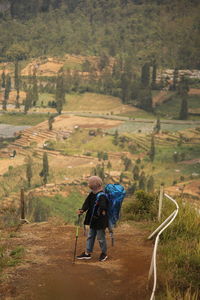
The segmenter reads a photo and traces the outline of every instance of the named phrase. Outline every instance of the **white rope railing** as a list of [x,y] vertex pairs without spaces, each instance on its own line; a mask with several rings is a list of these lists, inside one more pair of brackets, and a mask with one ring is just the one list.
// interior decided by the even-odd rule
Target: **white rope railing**
[[160,226],[147,238],[150,239],[158,232],[157,236],[156,237],[153,253],[152,257],[151,264],[149,272],[149,281],[153,272],[154,274],[154,281],[153,288],[150,300],[156,299],[155,298],[155,294],[157,282],[157,272],[156,259],[157,251],[159,240],[159,238],[163,231],[173,222],[177,215],[179,210],[179,207],[177,203],[173,198],[166,194],[164,194],[164,196],[173,202],[176,206],[176,209]]

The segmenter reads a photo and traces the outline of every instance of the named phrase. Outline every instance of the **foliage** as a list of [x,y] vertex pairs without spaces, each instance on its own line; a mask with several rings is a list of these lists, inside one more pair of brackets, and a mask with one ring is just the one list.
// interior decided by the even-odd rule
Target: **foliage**
[[[191,295],[194,292],[199,290],[200,286],[197,274],[199,274],[200,269],[199,250],[200,241],[199,239],[200,233],[199,220],[199,216],[189,203],[183,203],[179,200],[179,212],[177,217],[167,230],[162,235],[161,243],[159,252],[160,252],[158,265],[160,270],[159,273],[163,275],[160,276],[160,284],[165,285],[167,280],[167,285],[173,290],[179,290],[182,295],[191,291]],[[170,212],[172,208],[165,206],[164,215],[165,218]]]
[[49,169],[48,158],[47,152],[44,152],[43,155],[43,166],[42,170],[39,175],[43,178],[43,183],[46,184],[48,180],[49,173]]
[[33,162],[31,157],[29,155],[26,160],[26,176],[28,183],[28,187],[32,186],[31,185],[31,180],[33,176],[32,170],[32,166]]
[[72,224],[76,219],[76,215],[75,213],[78,208],[80,208],[84,199],[83,195],[78,192],[75,187],[72,191],[68,194],[70,195],[64,196],[58,194],[51,196],[47,196],[33,197],[29,196],[27,208],[27,214],[29,219],[37,222],[46,221],[50,218],[53,217],[60,217],[66,222]]
[[135,192],[134,197],[130,202],[130,200],[124,204],[123,209],[123,219],[126,220],[137,220],[152,219],[156,216],[156,212],[155,207],[156,207],[156,203],[155,198],[156,200],[156,195],[154,194],[148,193],[144,191],[140,190],[139,190]]

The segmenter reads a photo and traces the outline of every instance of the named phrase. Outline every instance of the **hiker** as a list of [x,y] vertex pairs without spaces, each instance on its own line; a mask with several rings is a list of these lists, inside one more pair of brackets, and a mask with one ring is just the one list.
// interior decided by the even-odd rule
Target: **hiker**
[[90,227],[86,244],[86,250],[81,255],[77,256],[77,259],[91,259],[91,252],[92,254],[96,236],[99,243],[101,249],[101,253],[98,261],[105,261],[107,258],[107,247],[105,231],[108,226],[108,201],[107,197],[103,194],[98,197],[98,203],[96,204],[97,195],[101,192],[102,194],[103,188],[103,184],[101,178],[97,176],[93,176],[88,179],[88,184],[91,191],[83,204],[82,209],[78,210],[78,214],[80,215],[87,211],[86,216],[84,221],[84,225],[89,225]]

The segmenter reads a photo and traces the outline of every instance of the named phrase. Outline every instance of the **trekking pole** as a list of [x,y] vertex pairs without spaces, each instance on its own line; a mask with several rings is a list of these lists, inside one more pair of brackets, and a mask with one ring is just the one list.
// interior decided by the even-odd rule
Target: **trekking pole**
[[76,235],[75,242],[74,253],[73,260],[73,264],[75,264],[76,254],[77,244],[79,232],[80,217],[81,216],[79,213],[78,218],[76,229]]

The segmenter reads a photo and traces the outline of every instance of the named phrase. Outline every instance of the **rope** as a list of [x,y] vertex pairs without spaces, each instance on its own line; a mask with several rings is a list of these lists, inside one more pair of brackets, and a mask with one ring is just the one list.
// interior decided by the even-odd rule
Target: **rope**
[[[163,195],[173,202],[176,206],[176,210],[157,228],[159,228],[163,227],[159,232],[157,235],[155,242],[153,253],[151,266],[150,268],[149,279],[150,277],[152,272],[154,272],[154,281],[153,288],[150,300],[156,299],[155,298],[155,294],[157,282],[157,269],[156,262],[157,250],[160,236],[169,225],[173,222],[177,215],[179,210],[179,207],[177,203],[173,198],[166,194]],[[156,230],[148,237],[150,238],[158,231]],[[167,222],[169,219],[169,221],[166,225],[166,220]]]

